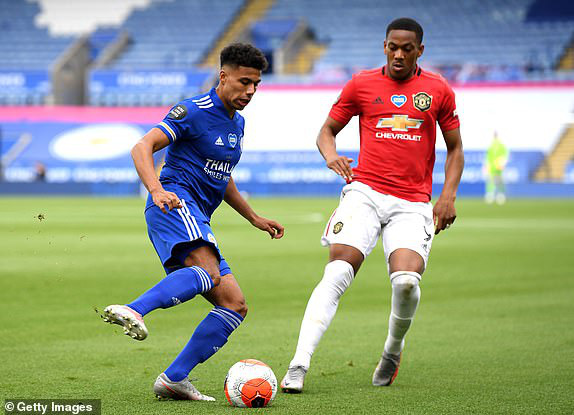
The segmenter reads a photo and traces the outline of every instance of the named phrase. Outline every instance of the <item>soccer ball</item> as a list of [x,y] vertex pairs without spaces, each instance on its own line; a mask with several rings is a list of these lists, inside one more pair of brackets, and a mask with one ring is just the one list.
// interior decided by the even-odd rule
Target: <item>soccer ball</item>
[[237,407],[264,407],[271,403],[275,396],[277,391],[277,380],[271,368],[263,362],[253,359],[246,359],[238,362],[230,368],[226,377],[224,387],[225,394],[230,405]]

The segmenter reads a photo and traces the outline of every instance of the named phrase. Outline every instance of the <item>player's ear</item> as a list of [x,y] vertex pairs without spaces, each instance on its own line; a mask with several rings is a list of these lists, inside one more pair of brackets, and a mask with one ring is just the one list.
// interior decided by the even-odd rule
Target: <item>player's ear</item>
[[227,75],[226,71],[222,68],[221,67],[219,74],[219,78],[220,82],[222,85],[226,83],[228,75]]
[[383,45],[384,47],[384,53],[386,56],[387,52],[387,42],[385,38]]
[[424,44],[420,44],[418,49],[419,49],[418,51],[417,58],[420,58],[422,55],[424,51]]

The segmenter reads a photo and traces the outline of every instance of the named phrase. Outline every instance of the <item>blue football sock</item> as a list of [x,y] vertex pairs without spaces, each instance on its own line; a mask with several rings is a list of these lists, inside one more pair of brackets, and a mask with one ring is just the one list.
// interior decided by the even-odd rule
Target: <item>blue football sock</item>
[[211,310],[201,323],[197,327],[190,340],[174,361],[165,371],[166,376],[172,381],[177,382],[186,378],[194,367],[208,359],[227,342],[228,338],[231,334],[243,321],[243,317],[239,314],[231,310],[224,307],[217,306]]
[[197,295],[208,291],[213,287],[213,283],[208,273],[202,268],[198,266],[193,266],[180,269],[171,273],[133,302],[126,305],[141,314],[142,316],[158,308],[167,308],[182,303],[191,299]]

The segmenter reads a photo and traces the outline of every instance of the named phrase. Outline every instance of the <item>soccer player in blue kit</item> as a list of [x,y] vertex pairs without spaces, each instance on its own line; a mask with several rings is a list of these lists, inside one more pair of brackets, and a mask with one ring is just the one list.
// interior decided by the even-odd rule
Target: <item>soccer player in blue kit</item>
[[[168,275],[137,299],[127,305],[111,305],[105,308],[103,317],[105,321],[123,326],[125,333],[137,340],[143,340],[149,335],[142,317],[158,308],[168,308],[185,302],[200,294],[215,306],[197,327],[188,343],[167,369],[157,377],[152,390],[160,398],[213,401],[212,397],[200,393],[188,380],[188,375],[196,365],[207,360],[226,343],[229,336],[242,323],[247,311],[244,296],[228,264],[222,256],[210,225],[211,215],[223,200],[258,229],[269,233],[273,240],[283,237],[284,229],[278,222],[258,216],[240,194],[230,174],[241,157],[245,120],[239,113],[251,100],[261,79],[261,71],[267,67],[267,62],[261,51],[251,45],[236,43],[226,47],[221,51],[220,60],[219,84],[208,93],[184,100],[172,108],[164,120],[146,134],[133,148],[132,155],[136,169],[149,194],[145,209],[145,215],[149,236]],[[155,173],[152,154],[168,145],[166,160],[159,179]]]

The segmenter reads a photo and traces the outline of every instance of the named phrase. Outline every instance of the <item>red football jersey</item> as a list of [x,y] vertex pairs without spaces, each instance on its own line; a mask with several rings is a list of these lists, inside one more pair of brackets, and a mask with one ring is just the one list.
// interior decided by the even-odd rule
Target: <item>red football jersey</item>
[[385,67],[358,73],[346,84],[339,98],[328,115],[335,120],[345,124],[355,115],[360,115],[360,149],[357,167],[353,168],[354,176],[353,180],[365,183],[377,191],[415,202],[427,202],[431,199],[432,187],[432,175],[435,159],[436,125],[437,121],[443,133],[459,127],[454,93],[444,78],[437,74],[417,68],[414,76],[405,81],[396,81],[390,78]]

